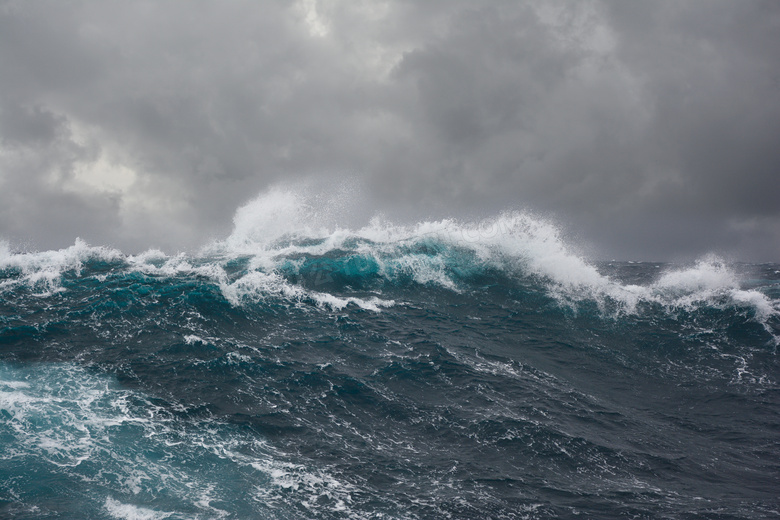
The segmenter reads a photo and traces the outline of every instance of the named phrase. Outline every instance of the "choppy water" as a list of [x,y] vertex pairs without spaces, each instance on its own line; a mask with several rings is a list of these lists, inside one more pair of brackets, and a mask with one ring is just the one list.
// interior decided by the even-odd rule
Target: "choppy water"
[[671,518],[766,518],[780,515],[780,367],[777,354],[780,331],[780,265],[728,265],[714,256],[690,265],[590,262],[572,252],[553,225],[519,212],[477,222],[438,221],[402,226],[376,220],[362,228],[317,227],[318,214],[296,192],[277,190],[238,210],[233,235],[195,254],[170,256],[153,250],[136,256],[79,242],[65,250],[25,253],[0,245],[0,515],[5,518]]

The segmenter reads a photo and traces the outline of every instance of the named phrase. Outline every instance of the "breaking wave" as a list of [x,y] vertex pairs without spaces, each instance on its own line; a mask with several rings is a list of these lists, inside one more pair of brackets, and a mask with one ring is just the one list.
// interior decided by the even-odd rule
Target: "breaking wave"
[[274,188],[237,210],[232,233],[196,252],[171,254],[154,249],[134,255],[80,241],[57,251],[18,251],[0,241],[0,514],[4,518],[208,519],[215,518],[767,518],[777,512],[778,339],[780,335],[780,265],[733,264],[711,255],[687,265],[587,260],[552,221],[516,210],[473,221],[449,219],[402,223],[381,217],[347,225],[344,193],[333,197],[300,189]]
[[[126,255],[114,249],[90,246],[81,240],[63,250],[32,253],[11,253],[7,244],[0,244],[0,292],[24,285],[43,297],[64,290],[63,277],[105,276],[119,272],[161,277],[195,277],[213,282],[232,306],[275,299],[293,303],[311,303],[336,310],[353,305],[375,311],[395,304],[395,299],[386,297],[388,289],[412,285],[435,286],[458,293],[492,284],[515,285],[535,285],[564,306],[576,310],[580,303],[595,303],[603,315],[635,314],[650,306],[659,306],[669,310],[731,306],[748,309],[763,324],[780,314],[778,298],[745,286],[737,269],[712,254],[688,266],[655,265],[657,276],[639,283],[629,283],[604,273],[612,267],[587,260],[566,243],[559,228],[549,221],[523,212],[513,211],[476,221],[442,220],[403,225],[376,216],[361,228],[340,227],[332,207],[337,201],[290,188],[274,188],[239,209],[234,218],[234,231],[225,239],[210,244],[194,255],[180,254],[170,256],[156,249],[137,255]],[[362,295],[343,296],[345,289]]]

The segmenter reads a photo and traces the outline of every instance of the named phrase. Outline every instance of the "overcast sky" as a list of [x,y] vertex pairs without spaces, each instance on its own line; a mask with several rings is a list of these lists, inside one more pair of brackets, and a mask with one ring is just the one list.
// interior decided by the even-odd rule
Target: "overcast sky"
[[154,246],[173,253],[229,234],[235,209],[276,183],[307,178],[359,178],[365,192],[354,204],[377,208],[398,219],[489,216],[507,209],[526,209],[554,218],[573,239],[589,246],[592,258],[689,259],[710,251],[741,260],[780,261],[780,1],[553,1],[359,0],[244,1],[0,1],[0,237],[15,247],[60,248],[80,237],[95,245],[111,245],[132,253]]

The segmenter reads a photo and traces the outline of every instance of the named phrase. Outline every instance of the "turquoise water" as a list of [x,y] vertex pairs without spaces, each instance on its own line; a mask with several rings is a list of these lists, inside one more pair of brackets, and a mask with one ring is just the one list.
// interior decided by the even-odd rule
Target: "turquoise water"
[[713,256],[691,264],[591,262],[572,251],[552,225],[514,212],[476,223],[441,221],[402,226],[375,221],[362,229],[317,229],[294,218],[273,233],[256,231],[250,207],[238,215],[235,233],[196,254],[167,255],[154,250],[136,256],[80,242],[64,250],[29,253],[0,249],[0,517],[15,518],[763,518],[778,515],[780,393],[777,348],[780,335],[780,265],[727,264]]

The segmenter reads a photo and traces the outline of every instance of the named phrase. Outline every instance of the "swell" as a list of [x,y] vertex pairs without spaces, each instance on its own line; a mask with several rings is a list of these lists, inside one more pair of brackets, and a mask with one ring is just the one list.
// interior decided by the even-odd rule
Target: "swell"
[[[755,272],[757,266],[732,267],[716,257],[709,257],[687,266],[643,264],[644,280],[634,280],[625,274],[638,264],[613,264],[597,266],[569,252],[551,228],[543,228],[551,235],[516,238],[518,231],[480,241],[458,241],[452,237],[454,229],[464,230],[451,222],[441,222],[436,225],[449,231],[449,236],[431,234],[431,223],[404,230],[379,228],[354,232],[340,231],[326,238],[286,236],[253,252],[235,251],[219,243],[196,255],[168,255],[154,250],[138,255],[125,255],[117,250],[90,246],[80,240],[67,249],[34,253],[0,252],[0,293],[7,302],[12,295],[48,299],[67,291],[120,291],[119,285],[139,297],[160,289],[160,284],[206,286],[233,307],[262,306],[267,308],[306,305],[334,310],[354,306],[377,312],[403,301],[422,287],[456,295],[483,291],[495,286],[513,294],[516,300],[540,294],[572,312],[593,312],[602,318],[650,315],[682,316],[697,312],[729,311],[736,316],[748,316],[776,338],[780,311],[777,272],[762,272],[763,280],[738,274],[738,269]],[[528,216],[502,216],[504,225],[527,229]],[[544,242],[543,253],[529,245]]]
[[376,216],[363,226],[344,226],[337,207],[344,204],[344,195],[313,194],[300,189],[273,188],[236,211],[233,233],[193,254],[170,255],[154,249],[132,256],[112,248],[91,246],[79,239],[70,247],[55,251],[15,252],[0,241],[0,295],[7,303],[12,297],[51,300],[65,291],[95,293],[106,290],[116,297],[115,305],[121,305],[121,294],[145,304],[181,287],[192,287],[233,307],[262,313],[294,307],[339,311],[350,307],[376,312],[410,301],[426,290],[435,298],[454,298],[495,289],[514,301],[550,301],[561,310],[609,320],[636,317],[652,319],[692,319],[710,313],[725,313],[741,323],[744,318],[761,325],[775,347],[780,343],[780,276],[777,269],[758,272],[756,266],[734,266],[712,255],[688,265],[641,264],[642,278],[629,275],[636,264],[597,264],[578,254],[555,224],[525,212],[512,211],[475,221],[449,219],[400,224]]
[[[777,358],[770,345],[776,332],[777,274],[764,265],[744,274],[714,257],[686,266],[646,264],[594,264],[571,252],[555,230],[525,215],[502,215],[505,233],[458,234],[487,224],[446,221],[400,226],[377,221],[364,228],[273,233],[269,240],[255,227],[251,239],[217,243],[195,255],[168,255],[155,250],[134,256],[80,242],[65,250],[39,253],[3,253],[0,268],[0,337],[4,361],[40,361],[34,365],[0,365],[5,423],[22,464],[6,460],[20,504],[40,505],[33,479],[24,480],[21,468],[37,467],[40,475],[66,481],[74,510],[80,497],[79,479],[97,479],[88,498],[95,514],[210,518],[229,510],[240,516],[316,516],[461,517],[572,516],[582,511],[603,517],[707,516],[720,507],[727,515],[757,519],[774,506]],[[91,474],[84,455],[94,456],[107,472]],[[125,471],[132,460],[150,479]],[[168,481],[170,496],[158,494]],[[235,494],[220,478],[236,484]]]
[[[642,371],[663,371],[699,382],[756,383],[763,388],[776,384],[772,361],[780,335],[776,273],[764,270],[746,283],[727,265],[712,258],[687,267],[627,263],[598,266],[605,274],[593,268],[603,284],[573,286],[529,270],[519,257],[477,255],[474,249],[429,237],[380,243],[352,236],[341,239],[338,248],[324,247],[322,240],[287,240],[280,255],[272,246],[259,255],[217,253],[168,256],[156,250],[133,256],[79,242],[60,252],[9,254],[0,266],[0,341],[16,359],[70,360],[76,351],[82,356],[111,359],[136,352],[133,341],[145,346],[130,363],[144,364],[164,349],[177,360],[196,352],[210,360],[209,338],[234,338],[236,345],[269,335],[281,338],[308,322],[319,324],[335,320],[360,319],[360,313],[388,315],[380,319],[395,325],[437,312],[435,320],[450,324],[454,337],[475,326],[490,335],[511,335],[535,322],[547,330],[550,338],[560,337],[562,328],[574,327],[590,339],[592,355],[621,352]],[[43,348],[53,340],[63,345],[56,349]]]

